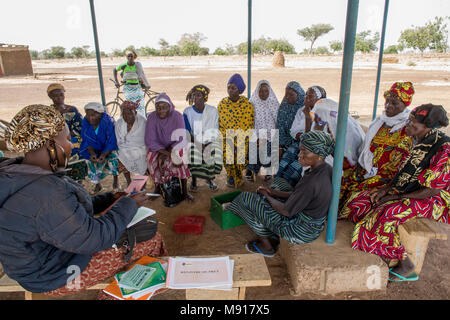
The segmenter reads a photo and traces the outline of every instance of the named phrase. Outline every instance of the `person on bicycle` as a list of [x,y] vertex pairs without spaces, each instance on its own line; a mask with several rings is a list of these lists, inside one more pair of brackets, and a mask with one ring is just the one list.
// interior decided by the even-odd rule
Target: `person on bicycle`
[[113,69],[113,74],[115,82],[116,87],[119,88],[121,84],[118,82],[117,72],[121,71],[121,75],[122,79],[121,83],[124,85],[123,90],[125,100],[134,102],[139,104],[138,112],[146,118],[145,110],[144,97],[144,93],[143,89],[149,89],[150,85],[146,77],[141,63],[135,60],[137,59],[137,55],[135,51],[131,50],[126,51],[127,62],[122,64],[117,67]]

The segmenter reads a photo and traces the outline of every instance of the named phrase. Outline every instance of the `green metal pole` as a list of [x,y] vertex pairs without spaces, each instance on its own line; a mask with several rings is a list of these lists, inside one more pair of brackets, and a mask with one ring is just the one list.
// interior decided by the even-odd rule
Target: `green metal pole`
[[251,66],[252,40],[251,31],[252,33],[252,0],[248,0],[248,71],[247,69],[248,76],[247,95],[248,99],[250,99],[251,91]]
[[103,105],[106,105],[105,95],[104,88],[102,70],[101,60],[101,56],[99,47],[97,30],[95,12],[94,4],[94,0],[90,0],[90,4],[92,20],[93,29],[95,46],[97,62],[98,73],[102,102]]
[[339,103],[336,143],[334,154],[333,173],[332,178],[333,192],[328,215],[328,220],[326,234],[326,242],[332,245],[335,241],[335,235],[339,202],[339,198],[341,182],[346,134],[351,85],[356,32],[358,14],[359,0],[348,0],[344,50]]
[[377,107],[378,99],[379,87],[381,75],[382,61],[383,59],[384,47],[386,28],[387,20],[389,5],[389,0],[385,0],[385,4],[383,22],[381,37],[379,52],[379,53],[377,76],[375,94],[373,111],[372,120],[376,119]]

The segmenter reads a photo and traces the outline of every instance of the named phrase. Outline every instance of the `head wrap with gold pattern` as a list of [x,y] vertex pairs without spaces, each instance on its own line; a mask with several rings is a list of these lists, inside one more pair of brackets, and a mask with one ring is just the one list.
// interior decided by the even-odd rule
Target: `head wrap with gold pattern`
[[398,97],[405,105],[407,107],[411,104],[412,100],[412,97],[415,92],[413,85],[411,82],[396,82],[391,86],[390,90],[384,92],[384,97],[391,96]]
[[53,83],[49,85],[47,89],[47,94],[50,94],[51,91],[58,89],[64,90],[65,92],[65,90],[64,86],[58,83]]
[[15,115],[10,124],[6,129],[4,136],[7,147],[10,151],[27,153],[39,149],[48,141],[56,137],[63,129],[65,125],[65,121],[60,112],[53,107],[42,105],[30,105],[25,107]]

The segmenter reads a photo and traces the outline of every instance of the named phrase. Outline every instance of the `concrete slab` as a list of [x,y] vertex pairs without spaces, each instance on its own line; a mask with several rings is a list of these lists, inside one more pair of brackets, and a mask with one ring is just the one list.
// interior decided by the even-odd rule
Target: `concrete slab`
[[326,234],[325,230],[317,240],[309,244],[293,244],[285,240],[281,240],[279,251],[281,256],[286,263],[295,295],[310,293],[332,295],[343,292],[356,292],[385,291],[388,280],[388,267],[379,256],[351,249],[351,235],[354,227],[353,223],[346,221],[337,221],[336,240],[332,245],[325,243]]

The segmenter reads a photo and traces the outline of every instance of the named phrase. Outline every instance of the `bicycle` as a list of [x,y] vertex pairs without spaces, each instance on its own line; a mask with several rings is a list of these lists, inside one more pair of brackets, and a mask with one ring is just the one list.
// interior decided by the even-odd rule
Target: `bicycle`
[[[117,91],[116,96],[114,100],[107,103],[106,106],[106,110],[108,114],[112,117],[117,120],[120,115],[120,105],[124,102],[124,98],[123,100],[120,95],[124,93],[119,89],[123,86],[123,82],[117,89]],[[144,101],[147,96],[148,100],[145,104],[145,113],[147,116],[147,111],[149,108],[149,104],[153,101],[153,105],[156,98],[159,93],[148,88],[143,88],[144,94]],[[110,78],[109,80],[111,81],[115,84],[114,80]]]

